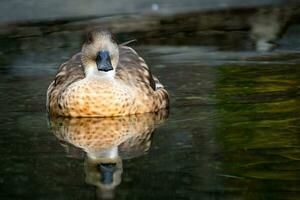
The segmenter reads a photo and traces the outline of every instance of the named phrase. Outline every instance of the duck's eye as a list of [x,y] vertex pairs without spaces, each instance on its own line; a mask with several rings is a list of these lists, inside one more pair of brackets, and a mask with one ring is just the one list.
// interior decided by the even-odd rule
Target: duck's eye
[[113,35],[111,35],[111,40],[113,43],[117,43],[117,40],[115,36]]
[[92,43],[93,42],[93,38],[92,33],[88,33],[87,36],[87,41],[88,43]]

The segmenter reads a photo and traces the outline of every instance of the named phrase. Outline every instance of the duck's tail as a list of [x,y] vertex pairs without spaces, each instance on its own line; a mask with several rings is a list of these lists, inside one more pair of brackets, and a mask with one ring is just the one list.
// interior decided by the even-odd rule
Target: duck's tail
[[157,103],[158,105],[156,106],[160,109],[168,108],[169,106],[169,95],[168,93],[164,88],[163,84],[161,84],[157,77],[153,76],[153,79],[155,83],[155,92],[157,97],[155,98],[158,100]]
[[161,89],[165,87],[160,83],[160,82],[157,77],[153,76],[153,79],[155,83],[155,90]]
[[169,95],[167,91],[162,87],[163,88],[159,88],[154,92],[156,93],[157,105],[158,109],[168,109],[169,107]]

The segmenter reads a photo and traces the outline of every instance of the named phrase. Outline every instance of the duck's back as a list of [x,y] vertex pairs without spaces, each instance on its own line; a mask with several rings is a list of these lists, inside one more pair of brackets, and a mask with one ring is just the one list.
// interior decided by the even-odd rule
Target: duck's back
[[144,59],[139,56],[136,52],[136,51],[129,47],[125,46],[119,46],[119,61],[118,66],[116,72],[116,77],[121,79],[130,85],[134,84],[136,88],[139,84],[145,85],[151,87],[154,91],[156,88],[155,78],[152,74],[149,68],[145,62]]
[[120,55],[119,58],[119,63],[116,72],[116,78],[118,78],[125,82],[125,84],[131,86],[133,90],[135,90],[137,95],[136,102],[138,106],[137,110],[140,113],[156,111],[163,108],[167,108],[169,103],[169,97],[167,92],[164,87],[156,77],[152,74],[150,69],[142,57],[137,54],[136,51],[129,47],[125,46],[119,46]]

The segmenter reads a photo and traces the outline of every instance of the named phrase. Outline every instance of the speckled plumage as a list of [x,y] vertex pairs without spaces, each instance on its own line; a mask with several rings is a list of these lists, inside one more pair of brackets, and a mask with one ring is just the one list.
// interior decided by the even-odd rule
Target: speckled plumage
[[[155,112],[168,106],[169,101],[167,92],[160,83],[157,78],[152,75],[150,70],[143,59],[131,48],[123,45],[116,45],[108,32],[95,31],[90,34],[93,38],[84,44],[82,52],[75,55],[69,60],[60,66],[54,81],[50,85],[47,92],[47,108],[50,115],[80,117],[99,117],[118,116],[149,112]],[[112,75],[105,75],[109,72],[99,72],[95,70],[95,53],[102,49],[108,49],[112,56],[111,60],[114,68]],[[88,74],[89,70],[93,72]]]
[[[60,140],[71,144],[82,149],[90,156],[95,155],[98,153],[114,147],[118,147],[122,158],[135,157],[137,152],[144,152],[148,150],[150,146],[150,138],[152,133],[157,126],[166,120],[168,116],[167,110],[160,110],[159,112],[153,113],[148,113],[126,116],[99,118],[80,118],[50,117],[50,125],[54,135]],[[140,150],[133,150],[138,149]]]
[[[122,163],[122,159],[129,159],[138,157],[145,154],[149,150],[151,143],[151,137],[153,132],[156,127],[166,120],[168,116],[168,111],[164,109],[157,112],[115,117],[97,118],[81,118],[59,117],[51,117],[49,122],[53,133],[61,142],[68,154],[68,157],[78,157],[82,158],[82,151],[77,151],[80,149],[86,152],[86,156],[84,166],[86,175],[85,179],[87,183],[98,187],[101,196],[112,195],[115,187],[120,184],[123,170]],[[111,164],[115,166],[112,176],[112,182],[104,184],[101,179],[104,175],[102,171],[98,168],[103,164]]]

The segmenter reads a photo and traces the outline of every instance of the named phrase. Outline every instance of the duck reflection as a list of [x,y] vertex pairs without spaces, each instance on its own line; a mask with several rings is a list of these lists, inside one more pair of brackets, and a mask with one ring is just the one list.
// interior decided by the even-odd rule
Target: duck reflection
[[50,125],[53,133],[61,142],[65,148],[67,153],[73,157],[82,155],[82,150],[86,153],[84,166],[86,178],[86,183],[96,186],[99,197],[105,199],[110,199],[114,197],[114,190],[121,182],[121,176],[123,171],[122,160],[134,158],[143,155],[149,150],[151,143],[151,136],[155,128],[167,119],[168,113],[165,109],[156,113],[148,113],[121,117],[107,118],[50,118]]

